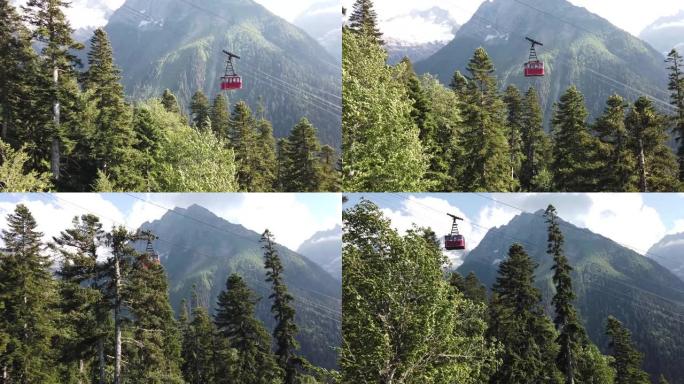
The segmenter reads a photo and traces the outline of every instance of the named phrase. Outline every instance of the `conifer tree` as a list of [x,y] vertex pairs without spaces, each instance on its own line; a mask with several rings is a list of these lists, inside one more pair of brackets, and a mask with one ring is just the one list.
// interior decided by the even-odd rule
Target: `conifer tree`
[[614,360],[612,364],[616,371],[615,384],[647,384],[651,382],[647,374],[641,368],[641,364],[643,356],[634,346],[631,339],[631,333],[623,324],[611,315],[607,320],[606,335],[610,338],[609,347],[611,349]]
[[567,191],[586,192],[595,190],[597,183],[596,177],[600,165],[595,163],[597,144],[596,140],[590,133],[586,125],[587,112],[584,102],[584,97],[574,85],[562,95],[559,103],[556,108],[553,119],[553,159],[552,168],[554,175],[555,189],[560,192]]
[[464,157],[463,188],[468,191],[509,191],[512,181],[510,170],[510,152],[506,135],[506,108],[498,93],[497,83],[494,73],[494,66],[491,60],[483,48],[478,48],[474,53],[467,66],[469,76],[467,88],[464,94],[463,123],[465,129],[463,135]]
[[289,144],[287,138],[281,138],[277,140],[276,149],[276,160],[277,166],[275,188],[276,191],[285,191],[285,186],[288,182],[287,180],[288,174],[288,170],[291,166],[289,163],[289,159],[286,154],[287,154],[287,148]]
[[165,109],[169,112],[180,114],[180,108],[176,97],[169,89],[165,89],[163,93],[161,98],[161,102]]
[[465,95],[467,89],[468,83],[468,79],[458,70],[453,73],[452,79],[448,87],[458,95],[461,96]]
[[372,0],[356,0],[352,9],[352,13],[349,18],[349,28],[354,31],[368,37],[370,40],[379,45],[383,45],[382,32],[379,30],[377,16]]
[[652,101],[645,97],[641,97],[635,101],[626,118],[626,126],[631,138],[631,148],[637,160],[638,184],[639,192],[662,192],[676,190],[678,178],[678,170],[675,156],[667,145],[668,136],[666,130],[666,119],[655,108]]
[[321,163],[321,176],[320,191],[336,192],[341,190],[341,182],[342,182],[338,168],[338,160],[334,148],[328,145],[325,145],[321,147],[320,155]]
[[523,105],[521,135],[523,158],[521,166],[520,179],[521,189],[524,191],[547,191],[551,190],[551,184],[549,167],[550,161],[551,144],[548,137],[544,131],[543,124],[543,117],[536,89],[530,87],[526,93],[523,101]]
[[408,96],[412,101],[412,107],[411,116],[419,131],[419,136],[424,148],[430,148],[433,146],[432,141],[434,134],[434,126],[430,120],[430,104],[424,90],[409,58],[405,57],[400,64],[404,73],[403,80],[407,89]]
[[239,382],[261,384],[269,384],[283,375],[271,352],[271,340],[264,326],[255,318],[254,309],[257,300],[240,275],[231,274],[226,283],[226,289],[219,294],[216,313],[214,317],[214,322],[218,332],[221,336],[227,339],[229,347],[237,351],[236,362],[237,366],[232,370],[233,382]]
[[273,129],[271,123],[262,117],[257,120],[258,135],[257,144],[257,168],[255,176],[256,179],[254,185],[256,191],[268,192],[274,190],[276,182],[278,170],[278,165],[276,155],[276,142],[273,133]]
[[629,146],[629,135],[625,126],[625,113],[626,105],[624,99],[616,94],[608,99],[603,115],[599,118],[594,126],[598,139],[602,142],[602,147],[599,152],[599,160],[603,166],[601,170],[600,185],[604,191],[619,192],[635,191],[636,187],[635,177],[636,165],[633,154]]
[[106,282],[102,277],[98,259],[98,248],[104,245],[105,237],[99,218],[93,215],[83,215],[72,220],[73,228],[62,231],[49,246],[61,257],[61,266],[58,274],[61,279],[59,283],[61,300],[60,307],[63,316],[62,335],[66,336],[61,348],[62,352],[61,361],[68,365],[66,372],[80,382],[88,382],[89,373],[84,368],[91,365],[99,384],[104,384],[106,367],[105,354],[105,338],[109,335],[108,323],[110,308],[103,293]]
[[133,147],[140,155],[141,161],[140,166],[141,170],[140,175],[143,178],[141,188],[148,192],[159,190],[154,170],[157,162],[161,155],[164,134],[159,126],[155,121],[149,109],[137,107],[133,113],[133,127],[135,138]]
[[298,124],[292,130],[287,140],[287,145],[283,148],[285,151],[284,155],[287,159],[285,164],[289,166],[284,169],[286,175],[284,178],[284,191],[291,192],[297,191],[302,192],[316,192],[321,190],[322,180],[323,176],[321,172],[321,161],[319,157],[320,147],[320,143],[316,135],[316,129],[306,118],[302,118]]
[[[33,38],[44,44],[40,53],[43,58],[41,84],[46,86],[47,90],[39,102],[53,106],[50,111],[52,122],[41,131],[34,134],[50,141],[49,148],[44,151],[49,155],[50,167],[53,178],[57,180],[60,178],[60,168],[62,145],[61,134],[62,114],[70,111],[61,109],[61,103],[66,103],[66,98],[73,97],[73,89],[66,86],[70,80],[75,80],[74,66],[81,63],[72,51],[82,49],[83,45],[73,40],[72,35],[73,31],[62,10],[70,5],[65,0],[28,0],[24,8],[26,20],[33,26]],[[47,122],[46,116],[38,116],[42,122]],[[49,80],[52,85],[47,87]]]
[[193,94],[190,105],[191,117],[194,128],[195,127],[198,129],[206,129],[210,127],[211,121],[211,110],[208,99],[200,89]]
[[183,345],[182,354],[183,360],[182,367],[183,377],[188,384],[196,384],[213,383],[217,382],[217,376],[226,375],[226,372],[217,372],[214,362],[215,344],[216,330],[206,309],[199,304],[195,304],[192,314],[192,320],[188,325],[185,333],[183,337]]
[[259,177],[257,169],[258,156],[256,122],[249,107],[244,101],[240,101],[235,106],[231,115],[229,125],[229,136],[231,145],[234,151],[237,165],[237,181],[242,191],[257,191],[258,186],[255,183]]
[[464,281],[464,288],[463,292],[465,297],[477,303],[487,303],[487,292],[486,288],[480,281],[477,277],[474,272],[471,271],[466,277]]
[[548,227],[548,242],[547,253],[553,257],[553,281],[556,291],[552,299],[555,310],[554,324],[559,333],[556,342],[560,348],[556,360],[557,367],[565,376],[567,384],[575,384],[580,349],[586,341],[586,334],[579,320],[573,302],[575,298],[571,277],[572,268],[563,252],[564,241],[555,207],[549,204],[545,212],[545,216]]
[[295,310],[292,304],[294,298],[288,291],[284,281],[284,270],[271,233],[268,229],[262,235],[261,240],[264,253],[267,282],[271,284],[272,293],[269,297],[272,301],[271,312],[275,315],[276,325],[273,331],[273,336],[276,346],[275,354],[277,362],[284,373],[284,384],[295,384],[298,376],[298,369],[301,364],[301,360],[296,354],[299,345],[295,338],[298,330],[294,320]]
[[5,383],[36,383],[55,384],[59,382],[55,367],[56,363],[52,340],[57,334],[56,324],[57,316],[55,309],[57,294],[50,270],[51,260],[41,252],[43,233],[36,231],[37,223],[25,205],[19,203],[13,212],[7,216],[7,229],[2,230],[3,251],[0,255],[0,301],[2,309],[0,313],[0,333],[4,333],[4,351],[0,356],[0,375]]
[[679,162],[679,181],[684,183],[684,59],[676,49],[672,49],[666,60],[669,65],[668,70],[670,71],[669,78],[668,88],[671,92],[671,103],[676,109],[674,120],[674,130],[679,145],[677,153]]
[[506,89],[503,99],[506,104],[508,110],[507,127],[507,134],[510,162],[509,166],[511,185],[509,190],[516,191],[519,187],[519,181],[521,174],[521,167],[523,158],[522,143],[522,132],[524,121],[524,108],[522,96],[517,88],[513,85],[509,85]]
[[229,129],[230,119],[228,103],[223,93],[218,93],[214,100],[211,109],[211,126],[213,131],[217,137],[223,140],[229,140]]
[[[94,103],[97,111],[94,123],[95,132],[91,140],[93,146],[90,151],[98,169],[108,174],[115,183],[120,183],[127,187],[128,179],[135,170],[125,169],[129,166],[131,155],[134,135],[131,125],[131,118],[130,111],[126,103],[119,69],[114,65],[112,48],[106,33],[103,29],[97,28],[93,35],[88,56],[89,69],[85,74],[85,89],[91,91],[89,101]],[[95,179],[96,175],[94,173],[91,180]]]
[[490,307],[490,321],[489,334],[503,343],[504,349],[501,355],[503,363],[490,380],[490,383],[512,384],[519,383],[556,383],[558,375],[553,363],[554,333],[551,323],[544,313],[541,304],[541,294],[534,284],[534,271],[537,265],[527,254],[520,244],[514,244],[509,249],[508,258],[500,264],[497,279],[492,289],[493,297]]
[[167,278],[163,268],[151,247],[152,236],[148,234],[148,251],[137,256],[132,268],[123,296],[128,305],[133,321],[131,336],[135,341],[127,361],[126,376],[141,382],[152,384],[184,384],[180,369],[181,357],[181,337],[169,302]]

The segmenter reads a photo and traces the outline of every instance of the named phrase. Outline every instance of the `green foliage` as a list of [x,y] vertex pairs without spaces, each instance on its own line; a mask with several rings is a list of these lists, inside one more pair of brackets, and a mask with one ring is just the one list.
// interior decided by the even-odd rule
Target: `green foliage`
[[611,365],[616,369],[615,384],[647,384],[651,382],[647,374],[641,368],[642,354],[636,350],[631,341],[631,334],[628,329],[623,326],[622,323],[615,318],[611,316],[607,319],[606,333],[610,338],[610,347],[614,361]]
[[625,111],[626,107],[624,99],[616,94],[609,98],[603,115],[596,121],[594,128],[601,143],[598,156],[603,167],[601,173],[599,185],[606,191],[617,192],[628,192],[636,190],[636,163],[635,158],[629,147],[630,136],[625,126]]
[[226,140],[230,137],[229,133],[230,121],[229,110],[227,98],[220,92],[214,99],[211,108],[211,114],[210,118],[211,122],[211,127],[215,135],[222,140]]
[[209,101],[202,91],[197,90],[192,97],[190,107],[191,115],[193,126],[200,130],[205,130],[210,128],[212,122],[211,117],[211,109],[209,105]]
[[522,190],[527,191],[534,191],[545,192],[552,191],[552,176],[549,170],[551,161],[551,145],[550,138],[545,134],[543,126],[543,118],[537,92],[534,88],[529,88],[524,97],[523,104],[521,131],[521,136],[523,157],[521,166],[520,177],[520,185]]
[[438,246],[424,230],[411,230],[403,237],[390,227],[390,223],[373,203],[363,201],[343,213],[344,229],[343,270],[343,344],[340,361],[343,383],[379,382],[384,383],[481,383],[499,365],[495,355],[499,349],[485,338],[484,305],[474,303],[455,291],[444,278],[442,267],[446,261]]
[[385,65],[386,53],[372,39],[345,29],[343,33],[343,143],[342,147],[344,155],[343,171],[345,191],[411,191],[424,190],[427,186],[423,177],[428,168],[428,160],[420,141],[418,128],[411,117],[412,103],[404,86],[395,80],[397,74],[402,72],[401,68],[397,69],[389,68]]
[[42,173],[32,170],[27,173],[25,172],[26,164],[29,160],[27,154],[22,150],[17,151],[11,148],[11,146],[0,140],[0,192],[36,192],[49,190],[51,186],[49,173]]
[[353,11],[349,18],[349,29],[354,31],[368,38],[376,44],[379,45],[383,45],[382,34],[378,27],[377,13],[374,9],[372,0],[356,0],[353,6]]
[[319,154],[321,149],[320,144],[316,136],[316,130],[305,117],[295,126],[286,141],[284,141],[281,149],[282,153],[281,180],[280,184],[282,189],[289,192],[299,191],[306,192],[313,192],[320,191],[323,183],[323,176]]
[[163,93],[161,98],[161,102],[165,109],[169,112],[180,114],[180,109],[177,98],[169,89],[165,89]]
[[684,60],[677,50],[673,49],[668,55],[666,61],[670,65],[667,69],[670,71],[668,79],[669,79],[668,88],[671,92],[671,103],[676,109],[676,113],[673,118],[674,122],[674,131],[679,145],[677,153],[679,164],[679,181],[684,181]]
[[221,361],[223,369],[220,373],[216,370],[219,366],[213,356],[219,352],[216,347],[216,330],[205,308],[198,304],[193,310],[192,314],[193,320],[183,328],[183,332],[182,355],[183,359],[182,370],[185,381],[189,384],[198,384],[213,383],[217,382],[218,376],[222,376],[228,373],[225,368],[229,361]]
[[523,159],[522,136],[523,127],[525,124],[525,112],[527,112],[520,92],[514,85],[509,85],[506,89],[503,99],[506,104],[508,112],[507,125],[507,136],[510,160],[509,165],[511,177],[511,183],[510,190],[515,191],[519,189],[518,181],[521,176],[521,168]]

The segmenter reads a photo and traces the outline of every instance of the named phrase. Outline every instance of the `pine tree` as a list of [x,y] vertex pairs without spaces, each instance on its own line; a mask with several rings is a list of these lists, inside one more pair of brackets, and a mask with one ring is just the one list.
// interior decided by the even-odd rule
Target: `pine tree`
[[189,384],[198,384],[213,383],[217,382],[217,378],[226,374],[228,372],[217,372],[213,355],[218,351],[215,348],[216,330],[206,309],[199,304],[195,304],[192,314],[192,320],[188,325],[185,333],[183,337],[183,344],[182,355],[183,359],[182,370],[185,381]]
[[211,121],[211,109],[209,105],[209,101],[202,91],[198,90],[193,95],[191,101],[190,107],[191,115],[193,126],[200,130],[209,128]]
[[469,62],[467,68],[470,75],[464,96],[463,119],[463,125],[465,129],[463,135],[464,157],[463,186],[466,191],[509,191],[512,182],[510,171],[510,152],[505,130],[506,112],[505,105],[498,94],[497,81],[494,75],[494,66],[491,60],[483,48],[478,48]]
[[[39,103],[52,105],[52,122],[39,133],[44,138],[50,140],[50,147],[44,151],[49,154],[50,168],[53,178],[57,180],[60,178],[61,146],[61,133],[62,113],[69,113],[68,109],[62,110],[60,103],[66,103],[68,98],[73,96],[73,90],[64,85],[75,79],[74,66],[81,63],[72,51],[83,49],[83,45],[73,40],[72,35],[73,31],[62,10],[70,5],[65,0],[28,0],[24,8],[26,20],[33,26],[33,37],[43,44],[41,55],[43,59],[42,72],[42,85],[47,85],[47,81],[52,80],[52,86],[48,87]],[[47,116],[39,116],[43,119]]]
[[641,368],[641,364],[643,356],[634,346],[631,340],[631,332],[619,321],[610,315],[607,321],[606,335],[610,338],[609,348],[611,349],[614,360],[612,365],[616,370],[615,384],[647,384],[651,382],[647,374]]
[[514,85],[509,85],[506,89],[503,99],[508,109],[507,128],[507,134],[510,162],[509,164],[511,185],[509,190],[514,191],[518,190],[520,184],[519,180],[521,175],[521,168],[523,159],[522,138],[522,132],[524,123],[525,111],[521,93]]
[[352,13],[349,18],[349,28],[352,30],[370,38],[373,42],[379,45],[384,45],[382,38],[382,33],[378,27],[377,15],[372,0],[356,0],[353,7]]
[[464,281],[463,290],[464,296],[469,299],[477,303],[487,303],[487,292],[486,288],[480,281],[477,277],[474,272],[470,272],[466,277]]
[[181,357],[181,337],[169,302],[167,278],[164,269],[158,261],[158,257],[151,248],[151,234],[146,234],[148,243],[148,251],[142,254],[137,254],[126,286],[123,295],[133,319],[133,328],[130,332],[135,344],[127,358],[126,376],[132,378],[137,382],[152,384],[184,384],[180,369]]
[[341,179],[338,167],[338,160],[334,148],[328,145],[321,146],[320,156],[321,164],[321,176],[320,191],[335,192],[341,191]]
[[624,99],[616,94],[608,99],[603,115],[599,117],[594,127],[598,138],[602,144],[599,154],[599,160],[602,165],[600,185],[604,191],[619,192],[634,191],[636,186],[635,178],[636,164],[633,154],[629,147],[629,135],[625,126],[625,113],[626,105]]
[[301,364],[301,360],[296,354],[299,345],[295,338],[297,331],[297,326],[294,321],[295,311],[292,305],[294,298],[288,292],[284,280],[284,270],[277,250],[275,245],[273,235],[267,229],[262,235],[261,240],[264,251],[266,274],[266,282],[271,283],[272,292],[269,297],[273,302],[271,309],[276,321],[276,325],[273,331],[273,336],[276,346],[275,354],[277,362],[284,373],[284,384],[292,384],[296,382],[298,374],[298,369]]
[[549,168],[550,162],[551,144],[548,137],[544,131],[543,124],[543,117],[538,97],[537,92],[534,88],[529,88],[525,95],[523,102],[523,113],[522,120],[521,135],[523,158],[521,166],[520,181],[522,191],[532,191],[541,192],[552,190],[551,186]]
[[254,309],[257,300],[240,275],[232,274],[226,282],[226,289],[219,294],[216,313],[214,318],[214,322],[220,335],[227,339],[229,347],[237,351],[237,364],[232,373],[234,382],[270,384],[282,375],[270,350],[271,340],[264,326],[255,318]]
[[258,178],[257,164],[258,158],[257,141],[256,122],[249,107],[244,101],[240,101],[235,106],[231,115],[229,125],[229,136],[231,145],[234,151],[237,164],[237,178],[241,191],[258,191],[255,178]]
[[262,117],[256,121],[259,136],[257,140],[257,167],[255,177],[256,179],[254,185],[256,191],[267,192],[273,191],[276,183],[278,168],[276,156],[276,142],[273,133],[273,129],[271,123]]
[[559,333],[556,342],[560,348],[556,360],[557,367],[565,376],[567,384],[575,383],[579,352],[586,340],[586,335],[573,304],[575,297],[571,277],[572,268],[563,252],[564,240],[560,227],[555,207],[549,205],[544,213],[548,227],[548,242],[547,253],[553,257],[554,264],[552,268],[554,273],[552,278],[556,291],[552,299],[555,310],[554,324]]
[[176,97],[169,89],[165,89],[163,93],[161,98],[161,102],[165,109],[169,112],[180,114],[180,108]]
[[520,244],[514,244],[509,249],[508,258],[500,264],[497,278],[492,289],[493,297],[490,307],[490,320],[489,335],[502,342],[505,348],[500,356],[504,362],[490,380],[490,383],[512,384],[519,383],[555,383],[557,376],[553,363],[553,344],[554,332],[550,321],[544,313],[541,304],[541,294],[534,284],[534,271],[537,266]]
[[228,109],[229,109],[227,100],[223,93],[218,93],[214,100],[211,109],[211,127],[216,136],[223,140],[229,140],[229,131],[230,117]]
[[148,192],[160,190],[156,180],[156,175],[153,170],[156,168],[156,163],[161,156],[164,133],[154,119],[149,109],[137,107],[133,113],[133,128],[135,136],[135,143],[133,147],[141,156],[140,171],[142,178],[142,189]]
[[18,203],[13,213],[7,215],[7,229],[2,230],[3,251],[0,255],[0,301],[2,308],[0,315],[0,332],[5,334],[5,352],[0,355],[0,373],[5,383],[58,383],[55,367],[56,363],[52,340],[58,333],[56,326],[57,314],[54,308],[57,300],[55,286],[50,270],[51,260],[41,252],[41,240],[43,233],[36,231],[37,223],[26,206]]
[[404,76],[403,82],[404,82],[408,93],[408,97],[413,101],[411,115],[412,118],[419,130],[419,136],[424,148],[431,148],[433,145],[432,141],[434,134],[434,124],[430,121],[431,111],[430,104],[423,88],[410,60],[406,57],[401,61],[400,66],[403,66]]
[[[105,339],[109,334],[108,321],[110,308],[103,294],[106,282],[101,275],[101,270],[98,264],[98,248],[104,245],[105,234],[98,218],[92,214],[73,218],[73,227],[61,232],[50,246],[61,257],[61,266],[59,271],[60,307],[63,317],[62,334],[65,339],[62,343],[61,352],[61,362],[68,365],[67,373],[78,382],[87,382],[89,375],[85,367],[91,366],[99,384],[104,384],[106,367],[105,354]],[[69,381],[64,376],[62,380]]]
[[684,60],[677,50],[673,49],[668,55],[666,62],[671,65],[667,68],[670,72],[669,77],[668,89],[672,92],[671,97],[671,103],[676,109],[676,113],[674,117],[674,129],[679,145],[677,153],[679,162],[679,181],[684,183]]
[[[95,131],[91,139],[92,145],[90,152],[97,168],[110,176],[115,183],[126,187],[130,185],[130,178],[135,171],[129,168],[134,135],[131,125],[131,117],[130,110],[126,103],[119,69],[114,65],[112,48],[106,33],[103,29],[99,28],[94,31],[88,56],[89,69],[85,74],[84,86],[86,90],[90,91],[89,101],[95,104],[97,112],[94,123]],[[91,184],[97,175],[92,174]]]
[[553,121],[553,160],[552,167],[554,178],[555,189],[561,192],[573,191],[578,192],[586,192],[595,190],[597,185],[596,177],[600,165],[595,162],[597,146],[596,140],[590,133],[586,125],[587,112],[583,96],[576,87],[572,86],[562,95],[560,101],[555,110]]
[[322,178],[321,161],[319,157],[320,147],[320,143],[316,135],[316,129],[306,118],[302,118],[298,124],[292,130],[287,140],[287,145],[284,147],[286,160],[285,164],[288,165],[284,170],[285,174],[283,178],[284,184],[284,191],[291,192],[316,192],[321,191]]
[[277,140],[276,149],[276,180],[274,188],[277,191],[285,191],[285,187],[288,182],[287,177],[288,171],[291,167],[289,162],[290,160],[287,156],[287,149],[289,145],[287,138],[281,138]]
[[652,101],[645,97],[639,97],[628,113],[625,124],[631,138],[631,148],[637,160],[638,184],[639,192],[664,192],[677,190],[678,174],[676,159],[667,144],[668,136],[666,130],[666,119],[655,108]]
[[453,73],[452,79],[448,87],[459,96],[464,96],[466,91],[468,87],[468,79],[458,70]]

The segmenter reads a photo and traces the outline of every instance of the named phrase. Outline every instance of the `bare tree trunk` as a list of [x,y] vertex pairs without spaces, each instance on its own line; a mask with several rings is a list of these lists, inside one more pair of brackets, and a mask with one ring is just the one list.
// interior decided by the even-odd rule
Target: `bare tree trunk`
[[639,188],[641,192],[648,192],[646,177],[646,168],[644,151],[643,144],[643,139],[640,137],[638,141],[639,149],[639,154],[638,158],[639,164],[639,174],[640,178],[639,183]]
[[83,359],[79,359],[79,369],[78,384],[83,384],[82,377],[83,379],[84,369],[84,363]]
[[121,312],[121,300],[120,285],[121,281],[120,270],[120,263],[118,250],[115,255],[115,306],[114,310],[115,332],[115,361],[114,384],[121,384]]
[[98,341],[98,361],[99,379],[98,384],[105,384],[105,363],[104,344],[104,340],[101,336]]
[[[59,180],[60,174],[60,146],[58,134],[60,123],[60,104],[56,94],[53,106],[53,118],[55,126],[55,132],[52,137],[51,150],[51,169],[52,175],[55,180]],[[58,87],[59,75],[59,70],[56,65],[53,70],[53,80],[56,88]]]

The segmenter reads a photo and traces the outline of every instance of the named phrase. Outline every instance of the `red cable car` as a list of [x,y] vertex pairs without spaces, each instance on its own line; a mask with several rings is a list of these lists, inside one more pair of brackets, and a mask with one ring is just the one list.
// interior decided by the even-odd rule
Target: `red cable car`
[[453,218],[451,233],[445,236],[444,241],[446,250],[466,250],[465,237],[459,233],[458,227],[457,220],[464,220],[457,216],[450,214],[447,215]]
[[526,36],[526,40],[531,41],[531,47],[530,52],[529,61],[524,64],[524,77],[544,77],[545,73],[544,63],[538,59],[535,48],[536,45],[543,46],[543,44],[532,39]]
[[243,86],[241,77],[236,73],[234,69],[234,65],[232,59],[240,59],[240,57],[230,52],[223,50],[223,52],[229,57],[226,61],[226,67],[225,72],[223,77],[221,77],[221,82],[220,86],[222,91],[229,90],[233,90],[242,89],[242,85]]

